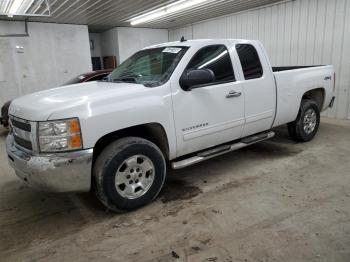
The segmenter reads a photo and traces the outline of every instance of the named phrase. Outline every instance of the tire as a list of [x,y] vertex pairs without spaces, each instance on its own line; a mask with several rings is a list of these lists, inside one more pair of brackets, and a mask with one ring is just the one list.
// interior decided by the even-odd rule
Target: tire
[[319,127],[320,121],[320,111],[315,101],[307,99],[303,99],[301,104],[297,118],[295,121],[288,124],[288,130],[290,137],[294,140],[298,142],[307,142],[313,139],[317,132]]
[[118,213],[133,210],[143,206],[155,199],[163,187],[166,175],[166,162],[161,151],[156,145],[149,141],[138,137],[125,137],[113,142],[105,148],[96,160],[93,170],[93,176],[95,180],[95,188],[96,196],[104,206],[113,211]]

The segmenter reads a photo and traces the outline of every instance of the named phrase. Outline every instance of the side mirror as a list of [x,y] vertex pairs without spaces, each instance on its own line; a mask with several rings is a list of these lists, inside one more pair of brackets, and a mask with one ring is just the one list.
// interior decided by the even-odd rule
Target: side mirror
[[196,69],[192,70],[189,70],[185,72],[184,73],[181,77],[179,82],[181,87],[185,90],[188,91],[192,90],[192,89],[200,87],[204,85],[209,84],[215,81],[215,76],[212,70],[208,69]]

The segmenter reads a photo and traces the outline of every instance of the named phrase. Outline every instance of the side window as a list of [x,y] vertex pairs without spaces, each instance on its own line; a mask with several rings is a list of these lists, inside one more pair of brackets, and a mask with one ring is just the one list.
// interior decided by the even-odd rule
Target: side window
[[239,44],[235,46],[241,63],[245,79],[248,80],[262,77],[263,73],[263,71],[258,54],[256,50],[253,45],[247,44]]
[[188,70],[199,69],[209,69],[213,71],[215,76],[215,80],[214,84],[216,83],[229,82],[235,81],[235,77],[231,60],[229,53],[227,49],[224,45],[211,45],[213,46],[208,46],[201,49],[195,54],[189,63],[186,69]]

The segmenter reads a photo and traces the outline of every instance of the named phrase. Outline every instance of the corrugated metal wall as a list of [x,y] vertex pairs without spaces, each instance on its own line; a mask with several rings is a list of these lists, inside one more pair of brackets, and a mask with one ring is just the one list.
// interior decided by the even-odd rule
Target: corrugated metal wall
[[211,38],[234,38],[257,39],[263,42],[269,54],[273,65],[300,65],[323,64],[334,64],[336,72],[336,86],[337,98],[335,106],[325,114],[329,116],[344,119],[350,119],[350,22],[350,0],[296,0],[265,7],[189,25],[185,27],[169,30],[169,40],[178,40],[182,35],[188,39]]

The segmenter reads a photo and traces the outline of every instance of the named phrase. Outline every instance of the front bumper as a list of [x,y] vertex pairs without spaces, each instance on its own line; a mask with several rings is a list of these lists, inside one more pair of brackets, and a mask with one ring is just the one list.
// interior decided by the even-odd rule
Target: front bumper
[[91,172],[93,149],[82,150],[73,152],[65,153],[47,154],[33,155],[17,148],[15,145],[13,136],[9,134],[6,140],[6,145],[9,163],[14,169],[17,176],[31,186],[40,190],[52,192],[86,192],[90,190],[91,184]]

